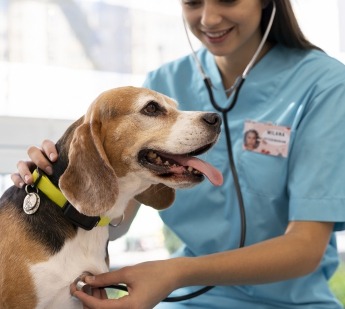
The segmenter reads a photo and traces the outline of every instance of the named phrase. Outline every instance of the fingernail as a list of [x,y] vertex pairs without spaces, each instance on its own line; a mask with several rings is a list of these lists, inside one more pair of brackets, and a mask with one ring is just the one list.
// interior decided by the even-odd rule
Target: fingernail
[[[24,178],[24,179],[27,184],[30,178],[29,175],[25,175]],[[24,184],[23,183],[23,185],[24,185]]]
[[52,175],[53,173],[53,171],[51,167],[49,165],[48,168],[47,166],[45,170],[48,175]]
[[55,153],[54,155],[52,152],[49,156],[50,160],[53,161],[56,159]]
[[95,276],[86,276],[84,280],[86,280],[84,281],[90,283],[94,281],[95,281]]
[[21,183],[20,181],[19,186],[21,189],[24,185],[24,183],[22,182]]

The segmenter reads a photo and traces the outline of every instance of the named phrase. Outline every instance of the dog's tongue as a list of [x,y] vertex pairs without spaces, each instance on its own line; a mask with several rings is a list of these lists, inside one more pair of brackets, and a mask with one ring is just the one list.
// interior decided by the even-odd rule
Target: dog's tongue
[[178,156],[173,159],[178,163],[183,166],[188,166],[192,167],[200,172],[206,176],[213,185],[218,186],[222,185],[223,181],[223,177],[222,173],[210,164],[198,158],[194,157],[188,157]]

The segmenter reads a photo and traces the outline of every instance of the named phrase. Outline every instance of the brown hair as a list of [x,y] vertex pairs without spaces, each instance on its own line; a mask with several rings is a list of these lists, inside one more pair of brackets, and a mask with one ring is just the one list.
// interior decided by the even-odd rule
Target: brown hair
[[305,50],[314,49],[322,50],[316,46],[306,39],[298,24],[297,20],[290,2],[290,0],[266,0],[267,4],[264,8],[261,23],[261,29],[263,33],[267,27],[271,14],[273,6],[274,1],[276,5],[276,15],[273,23],[272,28],[268,36],[268,41],[272,43],[279,43],[287,47],[292,48],[296,48]]

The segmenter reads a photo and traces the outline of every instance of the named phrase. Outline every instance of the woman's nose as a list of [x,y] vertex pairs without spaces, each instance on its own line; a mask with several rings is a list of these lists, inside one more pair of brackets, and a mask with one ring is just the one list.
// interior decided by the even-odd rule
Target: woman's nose
[[203,6],[201,18],[201,25],[207,28],[211,28],[216,25],[220,23],[222,19],[220,10],[219,9],[215,4],[210,3],[206,0]]

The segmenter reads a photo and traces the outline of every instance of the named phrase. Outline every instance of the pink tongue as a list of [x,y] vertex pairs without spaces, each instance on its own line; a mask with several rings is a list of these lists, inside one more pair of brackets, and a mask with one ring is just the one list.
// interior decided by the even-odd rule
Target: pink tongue
[[223,176],[220,171],[208,163],[200,159],[193,157],[186,157],[174,156],[174,160],[178,163],[183,166],[188,166],[192,167],[200,172],[206,176],[213,185],[218,186],[222,185],[223,181]]

